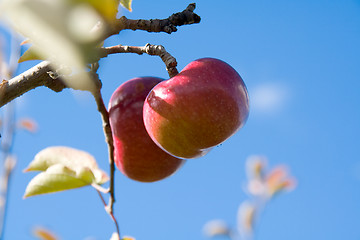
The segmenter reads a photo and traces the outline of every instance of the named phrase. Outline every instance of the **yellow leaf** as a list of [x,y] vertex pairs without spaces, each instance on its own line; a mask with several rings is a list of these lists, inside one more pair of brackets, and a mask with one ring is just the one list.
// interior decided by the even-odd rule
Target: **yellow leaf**
[[31,46],[31,47],[24,52],[20,58],[19,57],[18,63],[21,63],[26,61],[35,60],[43,60],[43,58],[38,54],[34,48],[34,47]]
[[118,0],[100,0],[102,1],[96,0],[73,0],[73,2],[82,3],[84,3],[88,4],[98,12],[102,17],[108,21],[113,21],[116,17],[116,16],[118,9]]
[[131,12],[132,10],[131,6],[132,2],[132,0],[121,0],[120,3],[123,7],[127,9]]
[[130,236],[125,236],[121,239],[124,240],[134,240],[136,239]]

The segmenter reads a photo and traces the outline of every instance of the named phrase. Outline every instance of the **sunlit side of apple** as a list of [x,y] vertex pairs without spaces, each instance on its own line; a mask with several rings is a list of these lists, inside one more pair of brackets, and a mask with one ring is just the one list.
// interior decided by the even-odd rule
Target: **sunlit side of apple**
[[223,142],[243,126],[248,117],[249,111],[249,101],[246,87],[240,75],[228,64],[220,60],[212,58],[204,58],[193,61],[189,64],[176,76],[155,86],[146,98],[144,105],[144,122],[146,129],[150,136],[156,144],[169,153],[180,158],[196,158],[204,155],[213,147]]

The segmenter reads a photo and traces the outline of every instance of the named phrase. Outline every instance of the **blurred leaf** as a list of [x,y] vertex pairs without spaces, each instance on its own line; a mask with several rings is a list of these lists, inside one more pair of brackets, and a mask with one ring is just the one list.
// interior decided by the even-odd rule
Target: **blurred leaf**
[[253,156],[249,156],[246,161],[246,166],[247,174],[249,179],[261,179],[261,181],[264,177],[266,167],[267,163],[267,158],[263,156],[259,155],[251,155]]
[[290,190],[294,188],[296,184],[296,183],[295,179],[289,176],[289,170],[284,166],[277,166],[270,171],[266,178],[266,183],[270,197],[284,190]]
[[29,118],[23,118],[19,120],[17,126],[18,124],[18,127],[26,130],[33,133],[37,131],[38,127],[36,122],[33,119]]
[[58,239],[55,235],[55,234],[50,231],[49,230],[42,227],[37,227],[33,232],[34,236],[35,236],[40,239],[43,240],[58,240]]
[[102,1],[96,0],[73,0],[73,2],[78,3],[85,3],[90,5],[100,13],[105,19],[109,21],[113,21],[116,17],[116,15],[118,11],[118,0],[100,0]]
[[279,182],[283,180],[288,175],[288,171],[286,167],[284,166],[276,166],[269,172],[266,178],[267,183],[270,185],[275,185]]
[[[120,240],[119,234],[115,232],[114,232],[111,237],[110,240]],[[120,239],[122,240],[135,240],[135,238],[128,236],[124,236],[124,237]]]
[[17,159],[15,155],[9,154],[8,154],[3,164],[4,168],[8,174],[9,173],[12,172],[15,167],[17,163]]
[[231,230],[230,229],[228,225],[222,220],[211,220],[204,225],[203,231],[206,236],[211,237],[223,235],[229,235]]
[[239,206],[238,210],[237,221],[238,231],[243,234],[246,235],[250,235],[252,234],[254,229],[255,217],[257,210],[256,206],[253,204],[249,202],[244,202]]
[[264,182],[260,179],[258,179],[254,178],[254,179],[249,180],[247,185],[247,189],[248,193],[249,193],[254,196],[264,196],[268,194],[268,189]]
[[131,6],[132,2],[132,0],[121,0],[120,3],[123,7],[127,9],[131,12],[132,10]]
[[[136,239],[130,236],[125,236],[121,239],[124,240],[134,240]],[[112,239],[111,238],[111,240],[112,240]]]
[[20,43],[21,46],[27,44],[31,43],[31,40],[27,38]]
[[18,63],[21,63],[26,61],[35,60],[42,60],[42,59],[38,53],[36,51],[34,47],[31,47],[25,51],[21,56],[18,61]]
[[[71,1],[55,0],[4,0],[1,11],[12,26],[20,33],[31,40],[32,46],[39,58],[50,60],[54,70],[60,69],[64,66],[70,67],[78,71],[86,71],[87,64],[97,58],[98,53],[96,47],[104,34],[106,26],[101,15],[98,12],[91,4],[71,4]],[[76,84],[77,88],[92,90],[95,86],[89,76],[77,79],[75,83],[64,76],[67,86],[72,87]],[[29,57],[24,59],[30,59],[34,57],[32,53]],[[98,25],[96,32],[93,28]],[[99,25],[99,21],[104,23]]]
[[40,173],[31,180],[28,185],[25,191],[24,198],[36,195],[49,193],[67,190],[81,187],[89,185],[96,180],[90,169],[86,168],[79,168],[76,172],[63,165],[59,164],[55,164],[47,169],[46,171]]

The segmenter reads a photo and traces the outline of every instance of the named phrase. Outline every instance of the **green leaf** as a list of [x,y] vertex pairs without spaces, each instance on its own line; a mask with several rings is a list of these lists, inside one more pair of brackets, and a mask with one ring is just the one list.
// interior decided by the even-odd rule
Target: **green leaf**
[[122,6],[131,12],[132,11],[131,4],[132,4],[132,0],[121,0],[120,3]]
[[108,181],[109,179],[108,175],[102,170],[98,166],[94,157],[87,152],[68,147],[60,146],[52,146],[40,151],[29,165],[25,171],[42,171],[30,181],[25,192],[25,197],[71,189],[93,184],[102,184]]
[[95,178],[90,169],[86,168],[81,168],[75,171],[61,164],[55,164],[47,169],[46,171],[40,173],[31,180],[28,185],[25,191],[24,198],[41,194],[51,193],[61,191],[77,188],[85,186],[90,185],[94,182]]

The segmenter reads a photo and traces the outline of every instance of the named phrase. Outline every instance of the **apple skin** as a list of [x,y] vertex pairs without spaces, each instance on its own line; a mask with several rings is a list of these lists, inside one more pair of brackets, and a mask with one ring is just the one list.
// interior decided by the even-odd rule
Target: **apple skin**
[[249,100],[246,87],[240,75],[228,64],[220,60],[212,58],[203,58],[194,61],[187,65],[180,73],[173,77],[156,85],[150,92],[145,101],[143,112],[145,128],[152,139],[155,143],[171,155],[185,159],[196,158],[204,155],[213,147],[223,142],[243,126],[248,117],[249,111]]
[[184,160],[171,156],[158,147],[150,138],[145,129],[143,122],[143,103],[150,90],[163,79],[152,77],[142,77],[128,80],[116,89],[111,98],[109,104],[109,116],[114,142],[114,146],[115,164],[122,173],[131,179],[142,182],[152,182],[164,179],[177,171],[183,164]]

